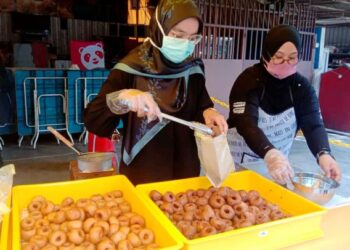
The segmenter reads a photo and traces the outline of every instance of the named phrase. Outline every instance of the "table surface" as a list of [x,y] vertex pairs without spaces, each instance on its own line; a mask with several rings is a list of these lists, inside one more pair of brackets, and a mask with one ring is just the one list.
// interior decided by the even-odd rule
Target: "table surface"
[[309,241],[289,247],[283,249],[294,250],[315,250],[332,249],[337,250],[346,249],[350,249],[350,204],[346,205],[332,208],[329,209],[322,219],[322,228],[324,232],[324,237],[317,239]]

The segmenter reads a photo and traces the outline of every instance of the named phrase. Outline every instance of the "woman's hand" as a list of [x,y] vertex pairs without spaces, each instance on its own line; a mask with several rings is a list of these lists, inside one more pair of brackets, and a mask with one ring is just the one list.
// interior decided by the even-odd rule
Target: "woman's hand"
[[152,121],[160,117],[161,112],[157,104],[154,100],[152,96],[149,92],[145,92],[135,89],[127,89],[120,91],[111,93],[107,95],[107,104],[110,109],[113,113],[120,114],[121,106],[127,106],[130,111],[136,112],[138,117],[142,117],[147,116],[148,122]]
[[324,171],[326,176],[331,178],[339,182],[341,178],[341,172],[339,167],[337,163],[331,156],[327,154],[324,154],[319,157],[319,165],[323,171]]
[[205,122],[206,125],[213,130],[214,134],[214,136],[216,136],[220,134],[226,134],[228,130],[228,126],[226,120],[223,115],[222,116],[219,112],[212,108],[207,108],[203,113],[203,115]]
[[273,148],[268,151],[264,157],[264,160],[267,166],[270,175],[273,179],[273,180],[282,185],[287,184],[292,182],[292,179],[294,175],[294,172],[287,158],[287,157],[284,156],[282,152],[278,150]]

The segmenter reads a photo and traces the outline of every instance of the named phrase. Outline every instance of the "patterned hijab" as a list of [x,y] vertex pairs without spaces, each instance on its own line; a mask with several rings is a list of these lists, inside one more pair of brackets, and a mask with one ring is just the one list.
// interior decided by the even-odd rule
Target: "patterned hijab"
[[[134,84],[133,88],[150,92],[162,111],[166,113],[173,114],[181,110],[187,99],[187,80],[184,74],[194,68],[199,67],[204,71],[203,63],[201,59],[196,59],[191,56],[183,62],[176,64],[166,59],[157,48],[153,47],[149,41],[147,41],[133,50],[115,66],[116,69],[120,65],[125,65],[135,72],[133,73],[129,70],[124,70],[134,75]],[[155,121],[147,124],[147,118],[138,118],[134,112],[129,112],[129,119],[130,122],[125,135],[123,159],[126,164],[129,164],[146,143],[154,137],[166,124]],[[201,33],[203,25],[197,8],[195,4],[192,0],[161,0],[156,9],[160,24],[166,35],[178,23],[188,18],[194,17],[198,19],[199,23],[199,28],[198,33]],[[162,42],[163,36],[158,26],[155,13],[151,19],[149,29],[149,36],[158,47],[162,47]],[[169,79],[169,75],[179,75]]]

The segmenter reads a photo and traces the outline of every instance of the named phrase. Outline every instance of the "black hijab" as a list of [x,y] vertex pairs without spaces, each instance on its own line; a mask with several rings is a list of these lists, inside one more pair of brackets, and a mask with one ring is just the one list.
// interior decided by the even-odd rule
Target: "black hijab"
[[[138,71],[145,73],[158,75],[173,74],[182,72],[193,66],[199,65],[203,68],[203,64],[202,60],[191,57],[181,63],[177,64],[173,63],[165,58],[158,49],[153,47],[149,41],[147,41],[133,50],[124,58],[120,62],[125,64]],[[199,22],[199,27],[198,34],[202,33],[203,25],[198,9],[194,2],[191,0],[161,0],[156,9],[158,13],[158,20],[166,34],[178,23],[183,20],[192,17],[197,18]],[[156,13],[155,11],[150,21],[149,30],[149,36],[157,46],[162,47],[162,42],[163,36],[156,21]]]
[[278,50],[284,43],[289,42],[293,43],[297,49],[298,53],[299,56],[301,52],[301,43],[299,34],[295,27],[288,25],[278,25],[269,30],[269,31],[266,36],[263,43],[262,52],[261,62],[263,62],[262,58],[263,59],[264,59],[268,62],[269,62],[271,58]]

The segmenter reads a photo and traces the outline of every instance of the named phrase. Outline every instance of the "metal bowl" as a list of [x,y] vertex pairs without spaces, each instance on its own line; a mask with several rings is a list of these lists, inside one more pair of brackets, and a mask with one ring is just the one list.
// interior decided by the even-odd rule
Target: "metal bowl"
[[113,152],[90,152],[78,156],[77,158],[78,166],[79,170],[83,172],[96,172],[107,171],[111,169],[112,167],[112,161],[114,154]]
[[296,173],[294,177],[293,176],[294,192],[295,192],[308,199],[321,205],[326,203],[331,200],[340,184],[334,180],[330,178],[320,174],[314,173]]

